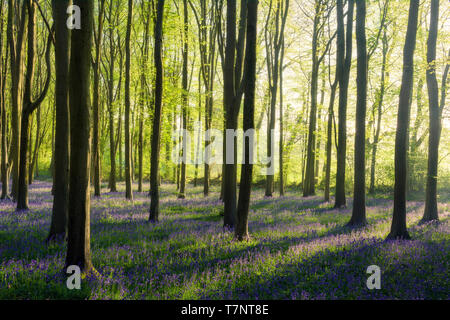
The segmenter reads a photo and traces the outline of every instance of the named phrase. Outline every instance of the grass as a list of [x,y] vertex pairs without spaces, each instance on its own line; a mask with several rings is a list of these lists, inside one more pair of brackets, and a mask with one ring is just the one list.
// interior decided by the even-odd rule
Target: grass
[[[66,244],[45,245],[44,240],[49,230],[52,200],[50,183],[37,181],[30,187],[30,211],[16,212],[13,202],[0,202],[0,299],[450,299],[450,282],[448,278],[450,258],[449,233],[450,202],[439,203],[440,223],[418,224],[423,212],[423,203],[418,201],[409,202],[407,219],[412,241],[383,241],[389,232],[393,202],[386,198],[369,198],[367,202],[368,226],[363,229],[352,230],[344,227],[351,215],[351,201],[348,209],[338,210],[330,209],[332,203],[324,203],[320,197],[304,198],[290,190],[284,198],[264,199],[262,191],[257,190],[252,195],[249,224],[251,240],[243,243],[235,242],[231,233],[222,229],[222,205],[218,198],[217,188],[207,199],[202,196],[202,187],[187,186],[187,199],[179,200],[174,185],[163,185],[161,197],[161,222],[155,225],[147,223],[149,203],[147,192],[134,194],[134,202],[124,200],[124,186],[120,184],[118,193],[104,193],[101,198],[91,198],[91,248],[93,264],[100,273],[102,278],[83,280],[81,291],[66,289],[63,268]],[[381,268],[381,290],[370,290],[366,288],[367,267],[375,264]]]

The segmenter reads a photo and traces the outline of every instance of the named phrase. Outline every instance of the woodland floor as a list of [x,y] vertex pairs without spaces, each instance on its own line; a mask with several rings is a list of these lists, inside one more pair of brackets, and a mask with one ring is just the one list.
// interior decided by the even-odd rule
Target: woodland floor
[[[393,202],[385,197],[367,200],[368,227],[358,230],[351,230],[343,227],[350,218],[351,209],[339,210],[330,209],[332,203],[324,203],[321,197],[302,198],[300,192],[289,192],[282,198],[264,199],[262,191],[253,191],[249,225],[252,240],[242,243],[233,241],[232,233],[222,230],[222,205],[218,198],[217,188],[207,199],[202,196],[202,187],[188,186],[186,200],[177,200],[174,185],[162,185],[160,224],[152,225],[147,222],[149,203],[147,192],[134,194],[134,203],[124,200],[124,184],[119,184],[119,193],[103,193],[102,197],[91,199],[91,248],[93,264],[100,273],[102,278],[84,280],[81,290],[67,290],[62,270],[66,249],[66,244],[45,245],[44,240],[49,229],[52,203],[51,183],[36,181],[30,188],[30,211],[16,212],[14,204],[9,201],[0,202],[0,299],[256,299],[450,299],[450,200],[439,204],[440,222],[423,225],[418,224],[423,212],[423,202],[408,202],[408,227],[413,241],[383,241],[389,232]],[[380,290],[369,290],[366,286],[368,265],[379,265],[382,273]]]

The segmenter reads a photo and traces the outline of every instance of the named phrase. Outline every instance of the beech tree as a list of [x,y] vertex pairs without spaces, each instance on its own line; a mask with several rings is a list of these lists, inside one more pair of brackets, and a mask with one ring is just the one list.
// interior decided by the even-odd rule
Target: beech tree
[[338,23],[337,34],[337,74],[339,86],[339,99],[338,122],[337,166],[336,183],[335,208],[346,207],[345,182],[346,153],[347,137],[347,110],[348,90],[352,53],[353,16],[354,10],[354,0],[348,0],[347,23],[347,31],[344,30],[344,22],[343,5],[342,0],[337,0],[337,19]]
[[418,20],[419,0],[411,0],[409,10],[408,24],[403,56],[403,71],[397,119],[397,126],[395,144],[395,175],[394,198],[394,205],[393,218],[390,232],[387,239],[410,239],[406,224],[406,189],[408,137],[408,131],[410,120],[410,103],[413,80],[414,62],[414,55],[416,40]]
[[[243,127],[244,131],[250,130],[254,130],[255,89],[256,75],[256,56],[257,22],[257,14],[258,0],[247,0],[247,27],[244,73],[243,82],[245,83],[244,96],[244,112]],[[249,146],[253,139],[248,138],[244,142],[245,158],[242,166],[239,193],[239,197],[237,211],[237,224],[235,230],[235,237],[240,241],[244,240],[249,238],[248,231],[248,215],[252,182],[253,164],[253,146]]]
[[55,87],[55,107],[56,111],[55,132],[55,152],[59,156],[54,158],[54,181],[53,185],[54,192],[51,225],[47,241],[58,240],[64,239],[67,232],[68,200],[69,174],[69,129],[69,85],[70,39],[69,30],[66,25],[66,13],[70,0],[52,0],[52,9],[55,26],[55,74],[56,78]]
[[162,105],[163,83],[162,39],[163,31],[164,5],[165,0],[158,0],[157,5],[157,14],[154,32],[155,45],[154,46],[154,59],[156,71],[154,92],[155,92],[152,135],[151,150],[151,161],[150,184],[150,195],[151,197],[149,222],[158,222],[159,218],[159,154],[160,146],[161,124]]
[[348,225],[353,226],[360,226],[366,224],[366,208],[365,199],[366,187],[365,183],[366,165],[365,153],[366,135],[366,117],[367,95],[367,75],[368,71],[367,50],[367,44],[365,27],[366,13],[366,1],[356,1],[356,34],[358,58],[357,61],[357,96],[356,117],[355,140],[355,147],[354,186],[354,194],[352,216]]
[[93,270],[90,248],[90,166],[91,162],[90,141],[90,81],[93,20],[93,2],[84,0],[74,0],[73,4],[79,6],[82,16],[80,29],[73,29],[71,33],[71,45],[69,75],[70,134],[70,171],[67,252],[65,263],[65,268],[71,265],[78,265],[84,274],[90,274]]
[[425,208],[422,220],[424,222],[438,220],[437,191],[438,161],[439,145],[442,127],[441,120],[446,98],[447,86],[447,78],[449,70],[449,62],[447,62],[442,78],[441,91],[441,98],[439,103],[439,92],[436,74],[436,46],[438,33],[439,11],[439,0],[431,0],[431,13],[429,35],[427,45],[427,59],[428,67],[426,72],[429,102],[429,132],[428,161]]

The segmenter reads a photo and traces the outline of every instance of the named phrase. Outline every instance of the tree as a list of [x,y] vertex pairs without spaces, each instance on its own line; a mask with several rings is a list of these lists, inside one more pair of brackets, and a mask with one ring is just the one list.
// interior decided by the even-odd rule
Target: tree
[[352,42],[353,22],[354,0],[348,0],[347,23],[347,32],[344,31],[344,20],[342,0],[337,0],[337,19],[338,23],[337,36],[337,45],[338,49],[337,56],[337,72],[339,87],[338,133],[337,158],[336,187],[335,208],[346,207],[345,182],[346,145],[347,143],[347,103],[349,79],[352,56]]
[[94,28],[94,42],[96,50],[95,53],[93,67],[93,133],[92,146],[93,166],[92,164],[94,183],[94,196],[100,196],[101,192],[101,183],[100,162],[99,141],[100,139],[99,134],[100,116],[99,118],[100,102],[100,60],[102,53],[103,26],[104,24],[105,0],[101,0],[99,3],[98,18],[98,26],[96,32]]
[[56,75],[55,86],[55,104],[56,112],[55,135],[55,154],[59,154],[54,159],[54,173],[53,186],[54,192],[51,225],[47,241],[58,240],[62,239],[66,236],[68,209],[69,166],[69,107],[69,84],[68,80],[69,76],[70,44],[70,37],[69,30],[66,26],[66,11],[70,1],[52,0],[53,19],[55,24],[55,71]]
[[[0,61],[0,115],[1,119],[0,122],[1,130],[0,134],[1,154],[1,159],[0,168],[2,187],[2,191],[0,199],[6,199],[8,196],[9,181],[8,170],[8,162],[7,155],[8,151],[7,142],[7,129],[5,95],[6,79],[7,69],[7,60],[8,54],[3,55],[3,36],[0,36],[0,56],[2,57]],[[1,7],[0,16],[0,34],[3,35],[4,26],[3,18],[4,14],[3,10],[4,8],[3,1],[0,2]]]
[[23,88],[23,54],[24,40],[26,28],[26,11],[27,1],[23,1],[21,6],[17,0],[11,0],[8,5],[7,43],[9,43],[11,82],[11,122],[12,138],[9,158],[12,163],[12,186],[11,195],[13,199],[17,199],[19,174],[20,136],[20,117],[22,101],[21,95]]
[[[254,134],[254,117],[255,95],[256,69],[256,49],[257,27],[257,14],[258,0],[247,0],[247,29],[244,74],[243,83],[245,83],[245,88],[244,111],[243,128],[246,133],[250,129]],[[248,231],[248,214],[252,181],[253,159],[253,147],[251,144],[253,139],[249,138],[244,140],[245,157],[241,172],[241,176],[237,212],[237,223],[235,231],[235,237],[240,241],[249,238]]]
[[407,30],[403,56],[403,71],[401,88],[399,100],[395,146],[395,175],[393,219],[390,232],[387,239],[410,239],[406,226],[406,176],[408,141],[408,131],[410,119],[410,103],[413,80],[414,62],[414,54],[416,42],[418,16],[419,4],[419,0],[411,0],[410,4]]
[[189,48],[188,41],[189,28],[188,15],[188,7],[187,0],[183,0],[184,23],[183,50],[183,59],[182,82],[182,110],[183,134],[182,141],[183,139],[182,156],[181,170],[180,185],[180,190],[178,198],[183,199],[185,198],[186,170],[187,152],[189,152],[187,149],[187,119],[188,97],[188,52]]
[[27,60],[23,98],[23,102],[21,118],[21,122],[20,151],[19,174],[17,200],[17,210],[24,210],[28,209],[28,183],[27,179],[28,173],[28,147],[29,141],[30,119],[31,114],[40,106],[46,95],[50,84],[51,75],[50,56],[50,52],[52,35],[49,31],[45,56],[47,70],[45,83],[44,87],[34,102],[33,99],[33,85],[35,66],[35,42],[36,34],[35,30],[36,18],[35,9],[35,1],[29,0],[27,2],[28,21],[27,42]]
[[[216,41],[216,36],[221,41],[221,35],[217,33],[221,23],[218,17],[221,17],[221,9],[223,5],[223,0],[217,1],[211,1],[211,6],[208,12],[207,0],[200,0],[200,15],[193,2],[189,1],[191,7],[193,11],[198,26],[200,62],[200,75],[203,81],[206,95],[205,100],[205,149],[207,149],[211,142],[208,134],[212,124],[213,96],[214,82],[216,71],[217,62]],[[209,160],[204,162],[204,181],[203,190],[204,196],[209,196],[210,165]],[[211,154],[205,154],[205,160],[210,158]]]
[[429,100],[429,130],[428,161],[425,208],[422,222],[438,220],[437,195],[438,158],[439,146],[442,127],[441,120],[444,107],[447,88],[447,78],[449,70],[449,65],[448,61],[443,75],[441,87],[441,100],[439,104],[439,93],[436,72],[436,45],[438,32],[439,10],[439,0],[431,0],[431,14],[429,34],[427,46],[427,60],[428,66],[426,74]]
[[348,226],[360,226],[367,224],[366,217],[365,192],[366,192],[365,183],[365,167],[366,161],[365,157],[366,129],[365,123],[366,119],[367,93],[367,76],[368,70],[367,43],[365,30],[366,10],[366,1],[356,1],[356,34],[358,58],[357,61],[357,97],[356,114],[355,137],[355,150],[354,155],[355,159],[354,176],[354,194],[352,216]]
[[333,37],[327,43],[323,52],[320,52],[320,39],[324,31],[324,28],[327,21],[327,12],[331,14],[331,9],[327,7],[326,1],[320,0],[315,0],[314,5],[315,9],[313,29],[312,46],[312,59],[311,82],[311,105],[309,119],[307,153],[305,177],[303,184],[303,196],[315,195],[315,184],[316,170],[315,166],[316,158],[317,114],[318,104],[317,102],[319,73],[320,66],[326,54],[330,47]]
[[270,109],[268,113],[267,155],[271,160],[267,165],[265,196],[267,197],[271,197],[273,192],[274,176],[273,170],[274,166],[274,146],[275,142],[272,133],[275,128],[277,95],[279,84],[280,62],[280,56],[289,6],[289,0],[282,1],[277,1],[274,19],[271,24],[272,1],[270,1],[269,10],[265,28],[266,58],[268,74],[270,101]]
[[154,93],[155,91],[153,123],[151,146],[151,161],[150,184],[150,193],[151,199],[149,220],[154,223],[158,222],[159,216],[159,154],[160,148],[161,126],[162,103],[163,87],[163,72],[162,49],[162,44],[164,9],[164,0],[158,0],[157,5],[157,16],[154,31],[154,37],[155,41],[154,50],[154,60],[156,71]]
[[130,48],[131,34],[132,23],[133,9],[133,0],[129,0],[128,3],[127,32],[126,30],[125,49],[126,54],[125,65],[125,170],[126,192],[126,199],[133,200],[132,188],[131,181],[131,152],[130,129],[130,78],[131,52]]
[[84,274],[90,274],[93,270],[90,248],[90,158],[90,79],[93,20],[93,2],[84,0],[74,0],[73,4],[80,7],[82,15],[81,28],[72,30],[71,43],[69,82],[70,128],[70,171],[69,194],[68,235],[65,269],[71,265],[78,265]]
[[227,0],[227,7],[226,37],[224,67],[223,66],[224,94],[225,126],[224,154],[225,162],[223,176],[224,181],[223,188],[224,214],[224,227],[229,228],[234,228],[237,220],[236,209],[236,195],[237,141],[235,133],[237,128],[237,122],[243,93],[242,82],[242,68],[244,52],[245,36],[245,30],[247,14],[247,0],[241,0],[238,38],[236,39],[236,0]]

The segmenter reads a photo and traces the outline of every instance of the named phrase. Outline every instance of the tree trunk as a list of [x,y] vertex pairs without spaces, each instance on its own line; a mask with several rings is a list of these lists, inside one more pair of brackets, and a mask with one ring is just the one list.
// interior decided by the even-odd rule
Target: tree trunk
[[413,62],[416,43],[417,28],[419,4],[419,0],[411,0],[410,3],[408,23],[406,38],[404,49],[402,82],[400,95],[397,122],[397,126],[395,148],[395,175],[393,219],[390,233],[387,238],[390,239],[410,239],[406,224],[406,189],[408,137],[408,131],[410,119],[410,101],[413,82],[414,60]]
[[352,56],[352,42],[353,22],[354,0],[348,0],[347,25],[347,30],[345,35],[343,20],[344,22],[342,0],[337,0],[338,22],[338,29],[337,33],[338,41],[338,56],[337,61],[338,67],[339,91],[339,112],[338,117],[339,121],[338,128],[337,164],[336,183],[336,187],[335,208],[341,208],[346,206],[345,183],[345,172],[347,135],[346,130],[347,132],[347,103],[349,80],[350,71]]
[[154,59],[156,71],[155,82],[155,101],[152,132],[151,153],[150,191],[151,199],[149,220],[154,223],[158,222],[159,218],[159,159],[161,128],[162,101],[163,87],[163,68],[162,53],[164,6],[164,0],[158,0],[157,5],[157,17],[154,32],[155,45],[154,46]]
[[74,0],[73,4],[79,6],[83,15],[81,21],[81,29],[73,29],[71,37],[70,72],[69,84],[70,118],[70,174],[69,197],[68,233],[67,252],[65,264],[65,268],[71,265],[78,265],[84,274],[90,274],[93,270],[91,259],[90,244],[90,144],[90,76],[93,18],[93,1]]
[[[244,78],[245,88],[244,92],[245,96],[244,105],[244,114],[243,127],[245,133],[248,130],[254,130],[254,116],[255,94],[256,70],[256,50],[257,28],[257,12],[258,0],[247,0],[247,33]],[[235,231],[235,236],[240,242],[249,238],[248,231],[248,215],[252,180],[253,160],[253,146],[250,146],[252,139],[245,139],[244,144],[245,152],[244,163],[242,167],[239,194],[239,198],[237,210],[237,223]]]
[[55,64],[56,68],[55,93],[56,120],[55,129],[55,148],[54,152],[58,155],[54,160],[55,174],[53,179],[54,193],[51,225],[47,241],[58,240],[63,240],[67,232],[68,200],[69,174],[69,104],[68,98],[69,83],[70,37],[69,31],[66,25],[66,10],[71,0],[52,0],[52,5],[53,17],[55,24]]
[[188,34],[189,30],[188,11],[188,7],[187,0],[183,0],[184,16],[184,33],[183,56],[182,85],[182,119],[183,125],[182,150],[182,154],[180,190],[178,198],[183,199],[185,198],[186,173],[186,169],[187,153],[191,151],[187,149],[187,119],[188,97]]
[[368,72],[367,43],[365,30],[366,10],[366,1],[356,1],[356,34],[358,58],[357,61],[357,99],[356,112],[354,161],[354,194],[352,216],[348,226],[359,226],[367,224],[366,217],[365,192],[366,192],[365,183],[365,167],[366,161],[365,157],[366,129],[365,123],[366,119],[367,95],[367,80]]
[[92,143],[93,163],[92,167],[93,171],[94,185],[94,195],[98,197],[101,195],[101,179],[100,168],[99,133],[100,117],[99,113],[100,105],[100,59],[102,52],[103,26],[105,0],[101,0],[99,3],[98,23],[98,27],[94,41],[96,49],[95,60],[93,66],[93,138]]
[[131,155],[130,126],[130,75],[131,53],[130,45],[131,39],[131,29],[133,10],[133,0],[128,0],[128,10],[127,27],[125,45],[126,54],[125,71],[125,138],[125,171],[126,193],[126,199],[133,200],[132,188],[131,165]]
[[[8,18],[7,35],[10,48],[10,61],[11,83],[11,124],[12,134],[9,160],[12,162],[12,184],[11,195],[13,199],[17,199],[18,191],[20,143],[20,119],[22,100],[21,96],[23,83],[23,55],[24,39],[26,31],[25,25],[27,16],[26,13],[27,1],[23,1],[22,5],[17,4],[17,0],[11,0],[8,5]],[[17,13],[16,8],[20,8]],[[20,18],[16,19],[15,16]]]
[[442,86],[442,92],[441,107],[439,104],[439,93],[436,75],[436,46],[438,30],[439,12],[439,0],[431,0],[431,9],[430,28],[427,46],[427,60],[428,66],[426,75],[427,79],[428,94],[429,100],[429,132],[428,161],[426,192],[425,208],[422,222],[438,220],[437,193],[438,161],[438,155],[440,138],[442,126],[441,123],[441,115],[445,101],[446,87],[446,77],[448,73],[448,63],[443,77]]

